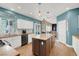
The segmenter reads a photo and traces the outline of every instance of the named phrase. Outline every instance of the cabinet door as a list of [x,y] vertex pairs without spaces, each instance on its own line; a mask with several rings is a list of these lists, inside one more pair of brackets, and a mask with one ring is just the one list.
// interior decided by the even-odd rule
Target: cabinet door
[[40,55],[40,43],[38,39],[32,39],[32,50],[34,55]]
[[77,52],[76,52],[79,57],[79,40],[77,39],[76,43],[77,41],[77,48],[76,46],[77,50],[76,48]]
[[51,45],[50,44],[50,40],[49,38],[46,42],[46,46],[45,44],[46,48],[46,54],[47,56],[50,55]]
[[51,39],[51,47],[52,49],[55,43],[55,36],[52,36]]
[[74,48],[75,49],[77,45],[76,39],[73,35],[73,39],[72,44]]
[[11,45],[13,48],[17,48],[21,46],[21,37],[19,36],[15,36],[17,37],[13,37],[7,38],[6,42],[7,40]]
[[16,36],[15,38],[15,42],[16,44],[14,45],[18,45],[15,47],[20,47],[21,45],[21,36]]
[[77,51],[77,43],[76,39],[73,39],[73,46],[76,53]]
[[[44,41],[40,40],[40,49],[39,47],[40,51],[40,56],[45,56],[46,54],[46,41]],[[48,43],[48,45],[49,45],[49,44]]]
[[29,33],[28,38],[28,43],[31,43],[32,41],[32,37]]
[[75,37],[73,35],[73,47],[77,55],[79,55],[79,40]]

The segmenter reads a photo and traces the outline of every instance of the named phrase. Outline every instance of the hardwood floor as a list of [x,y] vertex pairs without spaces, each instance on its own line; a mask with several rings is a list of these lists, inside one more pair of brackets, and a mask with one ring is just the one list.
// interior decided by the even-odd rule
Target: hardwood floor
[[54,46],[53,47],[51,51],[50,56],[76,56],[76,54],[73,48],[68,47],[64,44],[60,42],[58,42],[56,41]]
[[32,44],[30,42],[30,44],[22,46],[22,47],[16,49],[20,54],[22,56],[33,56],[32,51]]
[[[61,43],[57,41],[55,41],[55,43],[51,51],[50,56],[76,56],[76,54],[73,48],[68,47],[62,43]],[[22,47],[16,49],[19,53],[20,51],[20,55],[23,56],[33,56],[32,51],[32,44],[27,44],[29,45],[26,45]]]

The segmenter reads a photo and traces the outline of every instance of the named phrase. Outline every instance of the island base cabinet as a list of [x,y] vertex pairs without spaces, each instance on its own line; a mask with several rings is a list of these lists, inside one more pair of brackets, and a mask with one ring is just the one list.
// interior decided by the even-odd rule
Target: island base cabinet
[[43,56],[48,56],[50,53],[50,40],[46,40],[48,41],[40,41],[40,55]]
[[55,36],[52,36],[50,41],[51,43],[51,47],[52,49],[55,43]]
[[47,41],[36,39],[32,39],[32,50],[34,55],[41,56],[46,56],[50,55],[50,39],[46,40]]
[[33,39],[32,42],[32,50],[34,55],[41,55],[39,54],[40,50],[39,52],[40,48],[39,50],[40,43],[39,40]]

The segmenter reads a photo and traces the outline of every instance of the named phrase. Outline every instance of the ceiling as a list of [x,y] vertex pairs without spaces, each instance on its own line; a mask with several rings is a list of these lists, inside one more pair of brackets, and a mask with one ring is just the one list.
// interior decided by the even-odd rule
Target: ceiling
[[77,8],[79,5],[78,3],[68,3],[70,4],[66,3],[0,3],[0,6],[11,10],[15,11],[24,15],[26,15],[37,19],[42,21],[44,19],[51,23],[56,23],[56,16],[68,10],[73,8]]

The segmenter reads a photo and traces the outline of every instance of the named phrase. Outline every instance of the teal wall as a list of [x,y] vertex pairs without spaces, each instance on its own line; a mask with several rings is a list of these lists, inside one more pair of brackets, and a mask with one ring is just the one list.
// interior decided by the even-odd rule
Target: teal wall
[[[79,8],[74,8],[76,9],[72,9],[65,12],[58,16],[57,17],[57,22],[64,20],[67,20],[68,22],[68,31],[66,33],[67,36],[66,39],[67,37],[66,42],[67,44],[72,45],[72,35],[76,34],[74,33],[79,33],[78,26],[79,26],[78,23],[78,18],[79,12]],[[57,28],[57,30],[58,30],[58,29]]]
[[35,19],[31,17],[23,15],[14,11],[13,11],[0,7],[0,16],[2,19],[3,20],[4,18],[5,22],[3,22],[3,26],[4,24],[5,26],[4,25],[2,29],[4,28],[4,30],[2,31],[4,31],[7,25],[7,21],[8,19],[12,19],[13,21],[13,26],[15,32],[17,29],[16,25],[17,26],[16,22],[17,24],[17,19],[21,19],[31,21],[33,21],[33,23],[40,23],[42,22],[37,19]]

